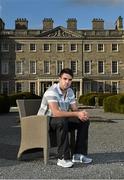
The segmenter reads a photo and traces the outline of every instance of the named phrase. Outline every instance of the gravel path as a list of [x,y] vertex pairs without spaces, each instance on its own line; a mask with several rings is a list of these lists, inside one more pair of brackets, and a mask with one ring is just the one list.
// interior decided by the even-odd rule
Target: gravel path
[[41,156],[42,152],[40,151],[24,155],[22,161],[18,161],[16,158],[19,147],[20,137],[20,127],[18,121],[19,117],[18,116],[18,112],[11,112],[4,115],[0,115],[0,179],[124,179],[124,139],[123,141],[124,133],[124,115],[120,114],[106,113],[103,112],[103,109],[87,109],[91,117],[91,122],[89,132],[89,156],[93,158],[93,164],[87,165],[76,163],[73,168],[67,169],[61,168],[56,165],[56,148],[51,149],[50,152],[51,156],[48,164],[46,167],[43,163],[43,159]]

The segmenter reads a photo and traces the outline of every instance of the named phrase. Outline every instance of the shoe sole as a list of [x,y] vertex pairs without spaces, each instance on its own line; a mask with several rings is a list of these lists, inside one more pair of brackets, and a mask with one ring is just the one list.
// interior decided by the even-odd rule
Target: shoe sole
[[61,164],[57,163],[57,165],[65,168],[69,168],[73,167],[73,165],[69,166],[64,166]]
[[77,160],[72,160],[73,163],[79,163],[88,164],[92,162],[92,160],[87,162],[85,162]]

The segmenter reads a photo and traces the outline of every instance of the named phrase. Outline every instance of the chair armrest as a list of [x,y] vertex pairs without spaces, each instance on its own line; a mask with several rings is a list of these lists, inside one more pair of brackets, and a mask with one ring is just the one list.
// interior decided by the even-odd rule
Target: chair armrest
[[37,115],[32,115],[30,116],[22,117],[21,120],[26,119],[27,120],[31,119],[32,121],[32,119],[39,120],[39,119],[43,121],[46,120],[47,120],[47,116]]
[[34,125],[34,128],[36,126],[40,126],[40,127],[48,130],[49,128],[49,121],[47,117],[47,116],[36,115],[32,115],[30,116],[22,117],[21,120],[21,127],[23,125],[28,126],[32,125],[30,126]]

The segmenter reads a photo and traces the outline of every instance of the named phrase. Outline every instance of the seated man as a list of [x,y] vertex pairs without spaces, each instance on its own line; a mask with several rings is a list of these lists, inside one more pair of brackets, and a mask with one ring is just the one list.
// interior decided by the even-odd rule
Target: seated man
[[[65,68],[60,72],[58,84],[55,84],[50,87],[44,94],[39,111],[38,110],[38,115],[45,115],[50,116],[50,128],[51,128],[56,131],[57,135],[58,157],[57,165],[59,166],[66,167],[72,167],[74,162],[89,163],[93,162],[91,158],[86,157],[87,153],[88,145],[88,130],[89,126],[88,113],[85,111],[79,111],[77,107],[73,90],[70,87],[72,82],[73,74],[72,70],[68,68]],[[77,129],[77,133],[75,149],[74,155],[73,156],[71,161],[70,159],[70,150],[68,132],[72,129]],[[69,111],[70,107],[72,111]]]

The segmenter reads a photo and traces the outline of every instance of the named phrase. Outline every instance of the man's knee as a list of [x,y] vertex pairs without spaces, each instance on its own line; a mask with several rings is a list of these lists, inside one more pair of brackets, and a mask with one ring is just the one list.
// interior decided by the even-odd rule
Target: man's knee
[[81,121],[82,126],[89,127],[90,123],[90,121],[88,120],[86,121]]
[[66,118],[60,118],[57,123],[57,126],[60,128],[64,129],[68,129],[68,120],[67,122]]

